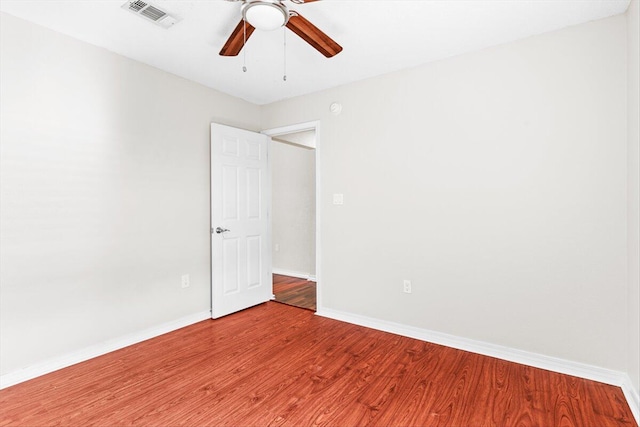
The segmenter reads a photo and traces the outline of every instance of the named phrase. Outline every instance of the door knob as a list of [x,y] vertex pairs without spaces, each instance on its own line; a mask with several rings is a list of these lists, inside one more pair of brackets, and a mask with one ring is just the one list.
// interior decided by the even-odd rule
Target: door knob
[[215,230],[216,233],[219,234],[224,233],[230,231],[230,230],[225,228],[217,227]]

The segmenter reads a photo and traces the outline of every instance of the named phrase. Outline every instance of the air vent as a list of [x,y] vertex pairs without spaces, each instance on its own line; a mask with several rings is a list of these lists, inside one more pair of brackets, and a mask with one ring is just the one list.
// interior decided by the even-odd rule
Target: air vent
[[167,16],[168,15],[164,12],[150,5],[140,11],[141,14],[146,17],[154,21],[157,21]]
[[133,2],[129,3],[129,9],[133,11],[138,12],[149,5],[146,3],[142,1],[131,1]]
[[123,4],[122,8],[127,10],[152,22],[164,28],[168,28],[174,25],[179,21],[176,17],[161,9],[142,0],[130,0]]

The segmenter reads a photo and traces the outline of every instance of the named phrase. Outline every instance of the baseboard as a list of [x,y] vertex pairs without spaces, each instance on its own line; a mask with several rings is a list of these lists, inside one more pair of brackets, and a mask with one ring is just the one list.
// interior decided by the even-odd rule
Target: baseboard
[[639,390],[635,389],[629,376],[626,374],[626,379],[621,386],[622,390],[629,405],[637,423],[640,425],[640,395]]
[[319,307],[316,315],[321,316],[399,335],[501,359],[551,371],[583,378],[621,387],[636,421],[640,424],[639,416],[640,400],[638,396],[638,390],[635,390],[629,377],[626,373],[534,353],[451,335],[350,313]]
[[108,353],[158,336],[207,319],[211,319],[211,311],[203,311],[138,332],[126,335],[118,338],[94,345],[78,351],[70,353],[66,355],[47,360],[20,370],[8,373],[0,376],[0,390],[11,386],[46,374]]
[[272,273],[274,274],[283,275],[291,277],[299,278],[316,282],[315,275],[310,275],[309,273],[299,272],[289,270],[274,268],[272,268]]

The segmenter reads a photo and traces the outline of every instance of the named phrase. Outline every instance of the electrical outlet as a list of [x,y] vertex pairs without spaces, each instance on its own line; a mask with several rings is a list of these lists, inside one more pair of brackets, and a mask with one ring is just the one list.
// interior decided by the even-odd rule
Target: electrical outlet
[[411,285],[411,281],[409,280],[404,280],[403,283],[403,292],[406,293],[410,293],[412,292]]
[[190,281],[189,274],[183,274],[181,278],[181,286],[182,288],[186,288],[190,286]]

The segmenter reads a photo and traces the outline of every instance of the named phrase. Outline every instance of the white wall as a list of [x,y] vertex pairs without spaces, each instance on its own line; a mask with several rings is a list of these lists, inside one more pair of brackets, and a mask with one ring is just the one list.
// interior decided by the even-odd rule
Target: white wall
[[[277,271],[296,273],[301,276],[315,276],[315,150],[301,146],[287,143],[274,141],[271,145],[270,155],[272,176],[272,241],[274,245],[273,258],[273,269]],[[278,250],[274,249],[278,244]]]
[[[617,16],[325,91],[264,106],[262,128],[270,128],[314,120],[321,120],[322,258],[320,291],[324,307],[627,372],[627,252],[626,17]],[[342,115],[331,116],[328,106],[335,101],[343,104]],[[344,193],[344,206],[331,205],[331,193]],[[413,294],[402,294],[402,279],[413,280]]]
[[[261,109],[248,103],[2,13],[1,26],[1,184],[0,367],[3,374],[210,308],[209,207],[209,123],[213,121],[258,130]],[[181,274],[190,273],[191,287],[180,288]]]
[[639,63],[640,51],[640,1],[632,0],[627,15],[628,89],[628,198],[628,268],[629,291],[628,295],[629,309],[629,334],[628,371],[636,391],[640,390],[640,242],[640,106],[640,67]]

